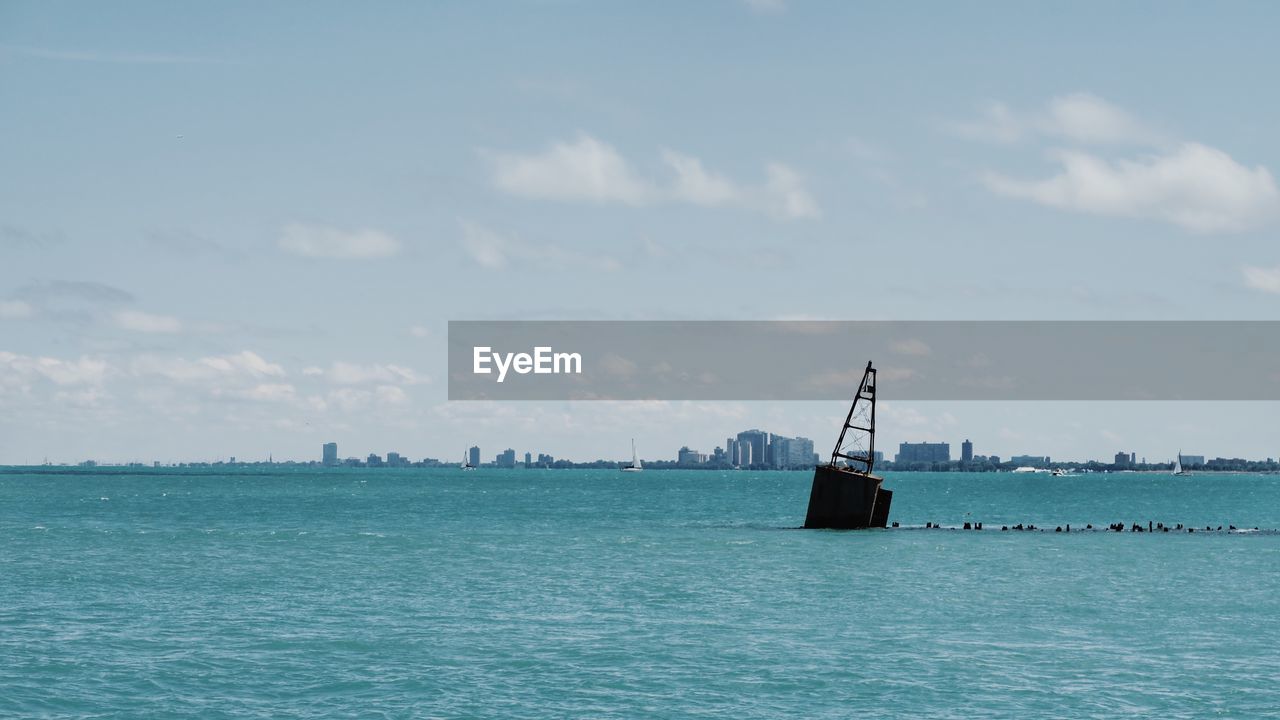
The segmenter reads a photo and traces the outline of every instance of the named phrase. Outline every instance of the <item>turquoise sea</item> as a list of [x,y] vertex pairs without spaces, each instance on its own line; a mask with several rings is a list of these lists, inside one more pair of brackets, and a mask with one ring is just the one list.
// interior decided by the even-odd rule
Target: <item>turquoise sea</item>
[[[1065,717],[1255,718],[1280,715],[1280,535],[1269,533],[1053,533],[1053,526],[1125,522],[1280,528],[1280,476],[1124,474],[1052,479],[1043,475],[890,474],[885,485],[895,491],[893,519],[905,524],[984,522],[983,532],[911,529],[851,532],[801,531],[809,487],[808,473],[438,470],[74,471],[58,474],[0,469],[0,717],[187,718],[630,718]],[[1001,523],[1050,527],[1050,533],[1000,532]]]

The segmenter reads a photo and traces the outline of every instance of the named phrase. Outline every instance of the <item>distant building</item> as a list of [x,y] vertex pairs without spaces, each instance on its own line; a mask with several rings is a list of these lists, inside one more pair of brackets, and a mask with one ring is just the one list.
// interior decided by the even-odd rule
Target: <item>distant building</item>
[[368,467],[380,467],[383,465],[383,461],[379,455],[371,453],[367,458],[366,463]]
[[1189,455],[1179,454],[1179,460],[1182,465],[1188,466],[1205,465],[1205,455]]
[[677,453],[677,465],[686,466],[702,464],[706,456],[701,455],[697,450],[693,450],[686,446],[682,446]]
[[919,443],[900,443],[899,451],[895,458],[895,463],[928,462],[950,462],[950,454],[949,443],[936,443],[923,442]]
[[739,450],[737,439],[731,437],[726,439],[725,448],[726,461],[732,466],[738,466]]
[[790,438],[778,435],[771,435],[769,450],[769,465],[774,468],[782,469],[793,468],[806,468],[814,464],[814,450],[812,441],[802,437]]
[[322,445],[322,463],[326,466],[333,466],[339,464],[337,446],[336,442],[329,442]]
[[530,452],[526,452],[524,458],[524,466],[527,470],[532,467],[532,455]]
[[1001,460],[1000,456],[996,455],[987,456],[987,460],[993,465],[1001,465]]
[[537,457],[537,464],[542,467],[549,467],[554,464],[555,460],[552,455],[539,453]]
[[739,461],[738,465],[744,467],[752,465],[767,465],[769,461],[767,451],[769,444],[769,433],[757,429],[753,429],[737,434],[737,440],[739,447]]
[[873,451],[873,460],[874,464],[879,464],[883,463],[884,459],[884,455],[883,451]]
[[386,465],[390,467],[407,467],[411,464],[408,459],[395,452],[389,452],[387,455]]
[[1009,462],[1021,466],[1046,466],[1050,464],[1050,456],[1015,455],[1010,458]]
[[469,449],[468,456],[468,463],[472,466],[479,468],[481,452],[479,446],[473,446]]
[[501,468],[515,468],[515,451],[509,448],[496,456],[496,465]]
[[1132,466],[1136,464],[1136,453],[1126,453],[1122,451],[1116,454],[1114,458],[1114,463],[1116,466],[1127,467]]
[[962,442],[962,453],[961,462],[969,462],[973,460],[974,456],[973,449],[973,443],[967,439]]

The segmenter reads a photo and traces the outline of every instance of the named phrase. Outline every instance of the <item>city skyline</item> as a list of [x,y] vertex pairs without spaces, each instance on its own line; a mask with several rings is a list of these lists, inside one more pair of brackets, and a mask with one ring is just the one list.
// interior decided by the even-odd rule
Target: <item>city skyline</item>
[[[996,467],[1070,465],[1107,465],[1125,467],[1171,464],[1175,458],[1188,468],[1218,462],[1276,462],[1273,456],[1247,458],[1225,455],[1193,454],[1180,451],[1171,459],[1148,458],[1133,451],[1116,452],[1109,463],[1105,458],[1053,458],[1048,455],[1013,454],[1004,456],[974,453],[975,444],[968,437],[961,443],[962,453],[959,458],[951,458],[949,441],[899,442],[894,456],[887,456],[883,450],[874,450],[874,465],[904,468],[923,465],[991,466]],[[639,457],[646,463],[673,463],[678,467],[735,467],[762,469],[805,469],[825,462],[823,453],[813,451],[812,441],[802,437],[793,438],[757,429],[749,429],[728,437],[723,446],[717,445],[711,453],[702,453],[686,444],[674,452],[674,460],[660,457]],[[318,464],[323,466],[388,467],[432,466],[447,467],[462,464],[451,459],[387,450],[384,456],[375,451],[342,457],[336,440],[322,443],[320,459],[296,458],[239,459],[234,455],[213,460],[188,460],[164,463],[157,460],[102,461],[93,458],[71,461],[45,459],[27,466],[58,465],[100,465],[146,467],[222,464]],[[509,447],[497,453],[492,460],[484,461],[482,447],[473,444],[464,451],[463,462],[475,467],[550,467],[558,461],[571,464],[628,463],[629,459],[559,457],[539,451],[535,459],[532,450],[524,451],[522,464],[517,450]]]
[[[1279,319],[1280,140],[1272,130],[1280,102],[1267,91],[1279,7],[1145,4],[1045,13],[1019,3],[911,8],[815,2],[774,2],[772,12],[728,0],[656,12],[636,4],[514,3],[497,23],[480,5],[395,5],[371,16],[349,6],[302,14],[283,6],[82,6],[9,1],[0,10],[0,154],[0,464],[60,458],[304,457],[335,436],[365,448],[424,446],[447,458],[468,445],[538,447],[561,457],[648,447],[713,446],[723,424],[767,426],[826,447],[846,408],[840,403],[458,403],[446,399],[446,322],[459,319]],[[960,427],[998,454],[1108,457],[1121,448],[1169,458],[1181,447],[1250,458],[1276,455],[1277,403],[897,403],[885,378],[881,428],[887,439],[953,438]],[[851,280],[820,281],[832,267],[858,266]]]

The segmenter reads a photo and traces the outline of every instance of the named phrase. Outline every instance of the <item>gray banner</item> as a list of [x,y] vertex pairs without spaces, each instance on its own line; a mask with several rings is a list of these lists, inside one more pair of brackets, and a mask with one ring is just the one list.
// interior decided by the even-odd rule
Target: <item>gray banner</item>
[[1280,400],[1280,321],[450,321],[448,338],[449,398],[455,400],[845,400],[852,395],[868,359],[877,365],[881,399],[925,400]]

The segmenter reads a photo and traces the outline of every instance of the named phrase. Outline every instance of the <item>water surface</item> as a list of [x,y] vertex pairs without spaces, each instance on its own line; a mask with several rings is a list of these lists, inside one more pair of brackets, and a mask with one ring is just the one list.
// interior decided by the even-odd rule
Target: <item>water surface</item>
[[1280,709],[1280,536],[1272,534],[1000,533],[1000,524],[1073,525],[1145,522],[1280,528],[1280,477],[1246,475],[1117,475],[1054,479],[1041,475],[897,474],[886,482],[895,491],[893,519],[905,524],[985,522],[984,532],[911,530],[840,532],[799,530],[808,496],[808,474],[694,471],[284,470],[272,472],[0,473],[0,716],[137,718],[360,717],[706,717],[739,718],[886,716],[943,717],[1262,717]]

